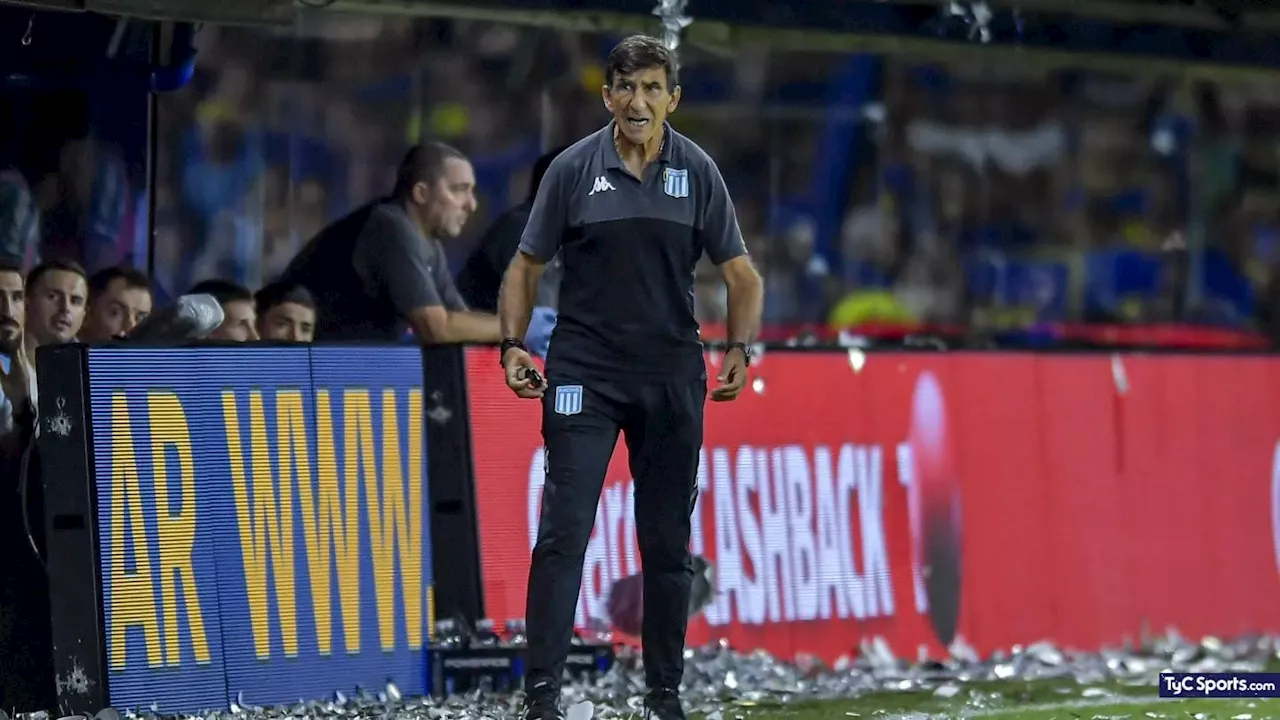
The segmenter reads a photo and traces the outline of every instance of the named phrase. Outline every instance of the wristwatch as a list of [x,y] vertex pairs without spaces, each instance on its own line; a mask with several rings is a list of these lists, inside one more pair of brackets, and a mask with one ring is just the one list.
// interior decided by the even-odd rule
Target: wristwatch
[[506,353],[514,347],[527,352],[527,349],[521,340],[514,338],[505,338],[501,341],[500,350],[500,366],[504,366]]
[[726,353],[731,350],[738,349],[742,351],[746,365],[750,366],[752,355],[751,347],[747,344],[742,342],[730,342],[726,348]]

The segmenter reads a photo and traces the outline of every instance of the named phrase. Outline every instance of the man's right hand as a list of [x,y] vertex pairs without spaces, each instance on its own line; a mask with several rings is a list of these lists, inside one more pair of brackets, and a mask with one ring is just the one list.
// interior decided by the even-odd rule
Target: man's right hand
[[538,387],[534,388],[528,375],[528,370],[537,370],[532,358],[524,349],[513,347],[508,349],[503,357],[503,366],[508,387],[519,397],[529,399],[541,398],[545,391],[545,379]]

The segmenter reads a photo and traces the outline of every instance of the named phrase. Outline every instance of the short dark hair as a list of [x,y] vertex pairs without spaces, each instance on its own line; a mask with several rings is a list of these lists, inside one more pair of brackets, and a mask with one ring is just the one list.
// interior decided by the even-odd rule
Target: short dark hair
[[315,310],[316,306],[314,298],[307,288],[299,284],[278,281],[267,285],[260,289],[254,296],[258,313],[263,315],[272,308],[285,303],[294,303]]
[[126,266],[115,266],[98,271],[88,278],[89,301],[92,302],[109,288],[112,282],[118,279],[123,281],[126,288],[151,290],[150,280],[146,274],[134,268]]
[[23,262],[20,257],[6,253],[0,253],[0,272],[10,272],[22,275],[23,271]]
[[605,64],[606,82],[611,88],[618,75],[629,75],[642,70],[659,67],[665,70],[669,90],[674,88],[679,84],[678,75],[678,64],[674,53],[665,46],[660,39],[644,35],[632,35],[619,42],[610,52]]
[[63,260],[50,260],[41,263],[28,272],[24,284],[28,288],[34,288],[37,283],[45,274],[55,271],[69,272],[78,275],[87,282],[88,276],[84,268],[75,262]]
[[221,304],[240,301],[253,301],[255,296],[245,287],[233,281],[223,279],[208,279],[198,283],[191,288],[187,294],[207,294],[212,296]]
[[408,196],[417,183],[422,182],[433,184],[443,176],[446,162],[451,159],[467,160],[466,155],[456,148],[441,142],[432,141],[410,148],[397,168],[396,183],[393,193],[396,197],[403,198]]

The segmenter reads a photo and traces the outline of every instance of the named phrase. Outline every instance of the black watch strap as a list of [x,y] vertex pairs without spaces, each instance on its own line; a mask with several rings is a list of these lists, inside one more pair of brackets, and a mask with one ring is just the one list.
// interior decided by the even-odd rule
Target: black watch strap
[[751,348],[746,343],[740,342],[730,342],[726,348],[726,353],[730,350],[737,349],[741,350],[748,366],[750,365],[751,359]]
[[501,341],[500,352],[500,365],[503,365],[505,361],[505,357],[508,351],[513,348],[518,348],[523,351],[527,351],[527,349],[523,342],[515,338],[506,338]]

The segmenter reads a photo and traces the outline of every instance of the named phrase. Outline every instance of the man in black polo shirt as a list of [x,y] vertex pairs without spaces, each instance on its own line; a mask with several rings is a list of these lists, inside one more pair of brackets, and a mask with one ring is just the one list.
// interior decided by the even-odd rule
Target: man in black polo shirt
[[411,148],[401,163],[392,196],[361,208],[320,231],[290,264],[280,279],[287,284],[306,286],[316,298],[318,320],[315,335],[321,341],[364,340],[398,342],[409,327],[425,343],[496,342],[501,338],[496,316],[469,311],[451,277],[441,240],[457,238],[476,207],[474,170],[464,154],[450,146],[433,142]]
[[[704,250],[721,270],[728,289],[729,343],[712,400],[733,400],[747,383],[748,348],[758,332],[763,301],[762,281],[750,263],[723,178],[706,153],[663,121],[680,101],[674,57],[657,39],[633,35],[614,48],[607,61],[603,99],[614,120],[556,157],[540,187],[517,254],[506,273],[499,303],[503,334],[502,359],[508,385],[522,398],[543,398],[543,432],[548,460],[541,515],[528,584],[528,667],[525,717],[539,720],[559,718],[558,687],[570,641],[584,558],[606,469],[620,431],[625,435],[635,487],[635,520],[643,570],[643,661],[647,681],[646,718],[684,719],[677,691],[683,674],[682,656],[693,567],[688,549],[707,386],[705,364],[693,303],[694,268]],[[528,374],[534,364],[518,339],[524,337],[542,266],[559,251],[563,263],[558,322],[552,336],[544,384]]]
[[[539,157],[532,168],[529,193],[525,201],[501,214],[488,229],[458,274],[456,281],[459,291],[472,308],[496,312],[498,294],[503,274],[516,253],[540,183],[552,161],[567,148],[559,147]],[[537,306],[554,307],[558,280],[548,272],[543,275],[538,294]],[[550,270],[555,268],[552,262]]]

